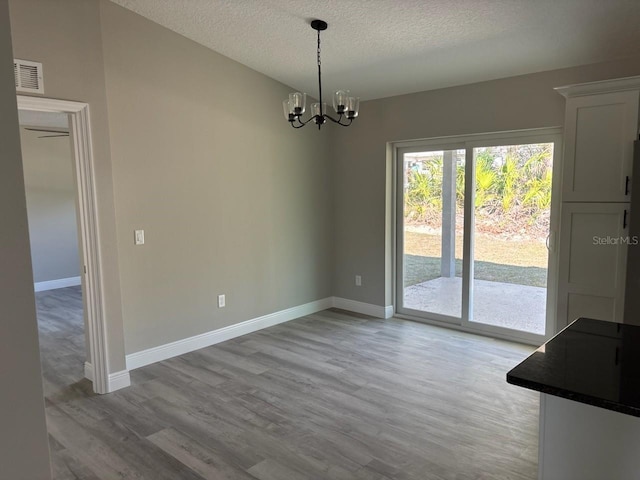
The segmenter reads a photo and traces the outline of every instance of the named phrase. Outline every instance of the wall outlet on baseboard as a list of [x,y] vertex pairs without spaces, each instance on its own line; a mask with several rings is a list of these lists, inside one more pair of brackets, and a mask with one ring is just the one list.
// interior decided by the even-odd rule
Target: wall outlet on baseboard
[[355,285],[358,286],[362,286],[362,279],[361,275],[356,275],[355,278]]
[[222,295],[218,295],[218,307],[221,308],[225,307],[226,305],[226,299],[224,294],[220,294]]

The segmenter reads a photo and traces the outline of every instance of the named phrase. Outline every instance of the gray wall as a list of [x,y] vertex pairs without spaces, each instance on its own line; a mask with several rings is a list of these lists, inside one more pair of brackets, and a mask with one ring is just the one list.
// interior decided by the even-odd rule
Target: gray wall
[[37,138],[46,134],[21,128],[20,132],[26,192],[34,281],[41,282],[80,276],[80,269],[76,216],[76,198],[71,151],[69,137]]
[[12,55],[7,0],[0,0],[0,220],[0,359],[0,456],[0,477],[14,480],[43,480],[51,478],[44,411],[44,405],[38,345],[38,334],[35,313],[26,206],[15,93],[11,63]]
[[[553,86],[640,73],[639,58],[511,78],[367,102],[362,105],[362,115],[352,128],[293,131],[281,117],[281,101],[291,89],[105,0],[10,0],[16,57],[44,62],[46,95],[89,102],[91,106],[101,232],[106,272],[106,298],[113,372],[122,365],[123,352],[131,353],[332,295],[380,305],[391,304],[387,141],[559,125],[563,124],[564,100],[552,90]],[[145,229],[147,245],[133,246],[133,230]],[[227,308],[217,310],[215,300],[219,293],[227,294]],[[363,287],[353,286],[353,275],[363,274]]]
[[[562,126],[564,121],[564,98],[552,90],[557,86],[640,74],[640,56],[630,59],[521,76],[365,102],[361,106],[361,115],[351,128],[336,132],[332,153],[335,200],[335,248],[333,292],[336,296],[378,305],[392,305],[391,275],[390,188],[389,176],[390,170],[387,164],[387,142],[445,136],[544,127]],[[362,288],[354,285],[355,274],[362,274]]]
[[[89,102],[91,108],[102,244],[107,275],[107,315],[112,353],[111,371],[117,370],[119,342],[126,338],[127,354],[330,296],[332,271],[332,192],[328,151],[330,129],[295,131],[283,120],[281,102],[291,89],[105,0],[10,0],[15,57],[44,62],[45,96]],[[146,246],[133,246],[133,229],[145,229]],[[217,309],[215,297],[227,294],[227,308]]]
[[116,372],[125,368],[124,337],[120,288],[119,258],[117,244],[107,109],[107,100],[100,28],[100,15],[98,0],[9,0],[14,55],[17,58],[43,62],[45,96],[88,103],[90,107],[97,198],[98,202],[98,224],[105,282],[103,294],[109,351],[109,371]]
[[[282,116],[282,101],[292,89],[105,0],[101,5],[101,14],[121,275],[122,297],[127,353],[131,353],[330,296],[332,267],[332,217],[328,129],[293,130]],[[145,229],[146,245],[134,246],[134,229]],[[226,294],[226,308],[217,309],[217,294]]]

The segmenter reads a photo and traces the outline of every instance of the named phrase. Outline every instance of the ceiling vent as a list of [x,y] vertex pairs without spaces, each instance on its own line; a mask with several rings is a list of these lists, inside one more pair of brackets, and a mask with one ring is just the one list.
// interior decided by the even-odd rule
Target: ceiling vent
[[43,80],[42,63],[14,59],[14,74],[16,91],[19,92],[35,93],[44,94]]

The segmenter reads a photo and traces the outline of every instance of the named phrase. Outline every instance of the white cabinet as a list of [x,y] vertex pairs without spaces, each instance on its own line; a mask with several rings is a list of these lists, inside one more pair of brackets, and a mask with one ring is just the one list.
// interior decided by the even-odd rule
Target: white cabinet
[[562,207],[561,228],[558,310],[559,328],[563,328],[569,322],[581,316],[603,320],[622,322],[627,250],[628,242],[634,240],[628,237],[629,205],[622,203],[577,203],[565,202]]
[[628,202],[630,197],[630,187],[634,141],[638,131],[638,116],[639,92],[636,90],[586,96],[571,97],[566,100],[565,149],[563,169],[563,201],[577,201]]
[[[628,228],[633,180],[632,175],[634,142],[638,137],[638,126],[640,99],[640,77],[626,78],[558,88],[557,91],[567,98],[566,103],[562,173],[562,201],[559,240],[559,265],[557,294],[557,330],[579,317],[586,317],[619,322],[623,322],[627,251],[629,242],[633,242],[633,237],[629,237]],[[640,179],[636,179],[636,191],[640,193]]]
[[610,410],[543,393],[540,402],[539,471],[538,476],[539,480],[592,480],[615,479],[620,480],[637,479],[640,468],[640,418]]

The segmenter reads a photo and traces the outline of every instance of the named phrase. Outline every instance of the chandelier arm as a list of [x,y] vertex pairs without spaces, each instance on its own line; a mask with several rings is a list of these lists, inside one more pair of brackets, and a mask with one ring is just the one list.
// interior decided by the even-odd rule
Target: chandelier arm
[[295,124],[294,121],[292,121],[290,123],[293,128],[300,128],[304,126],[306,124],[301,121],[299,116],[298,116],[294,119],[299,123]]
[[354,119],[349,119],[349,123],[346,123],[336,122],[340,125],[344,127],[346,127],[350,126],[353,120]]
[[349,123],[342,123],[342,115],[336,120],[326,115],[327,119],[328,118],[335,123],[341,126],[345,127],[350,126],[353,120],[354,119],[348,119],[349,121]]
[[295,128],[301,128],[305,126],[311,121],[315,119],[318,116],[313,116],[311,117],[305,121],[301,121],[299,117],[296,118],[299,124],[297,125],[292,122],[290,122],[292,127]]
[[312,116],[310,118],[303,122],[299,120],[299,121],[303,126],[315,119],[318,116],[316,115]]
[[342,126],[348,126],[352,123],[352,119],[349,119],[349,123],[342,123],[341,121],[343,118],[343,114],[340,114],[338,118],[339,119],[336,119],[327,114],[323,115],[323,116],[334,123],[338,124]]

